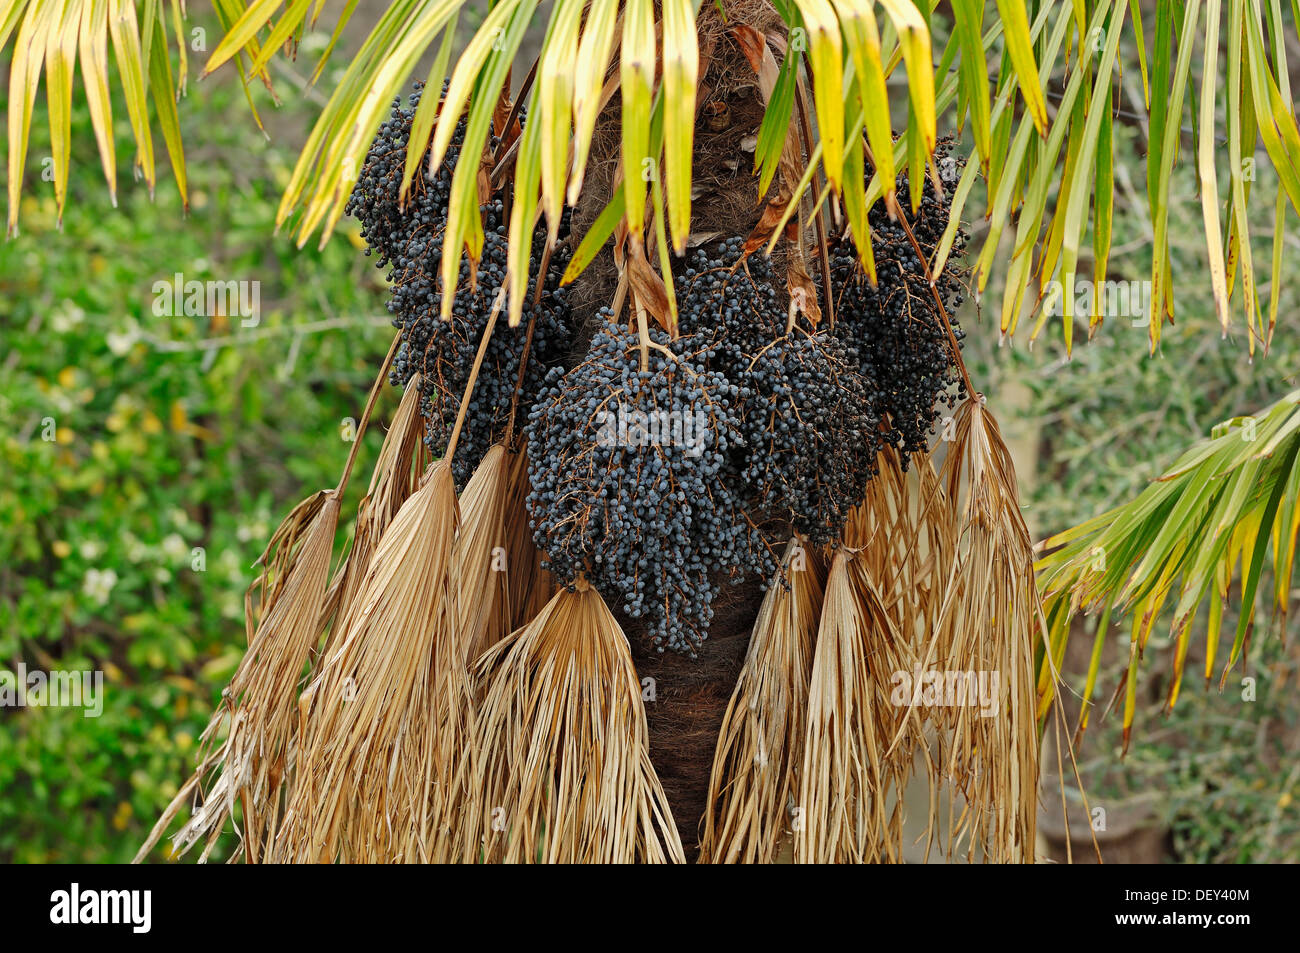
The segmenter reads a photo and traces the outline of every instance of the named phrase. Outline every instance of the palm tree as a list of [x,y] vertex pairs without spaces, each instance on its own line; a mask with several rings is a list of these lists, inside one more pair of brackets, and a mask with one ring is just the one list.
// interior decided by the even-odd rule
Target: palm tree
[[[416,385],[391,424],[345,560],[331,572],[332,543],[352,457],[338,487],[303,501],[268,545],[247,654],[209,731],[206,757],[150,838],[204,789],[179,842],[212,844],[234,816],[246,859],[683,859],[703,815],[700,852],[708,860],[773,860],[786,834],[800,861],[897,859],[901,818],[886,806],[918,764],[967,809],[947,846],[992,860],[1032,859],[1039,737],[1050,717],[1071,616],[1082,611],[1134,613],[1129,712],[1141,648],[1173,587],[1180,659],[1195,609],[1210,596],[1212,627],[1240,563],[1243,613],[1227,664],[1241,657],[1270,543],[1277,609],[1285,611],[1300,515],[1300,394],[1223,429],[1133,502],[1049,541],[1039,566],[1020,512],[1011,457],[964,366],[944,300],[932,302],[964,390],[936,456],[880,451],[875,475],[829,548],[787,532],[781,584],[749,600],[757,616],[745,652],[715,672],[704,803],[693,809],[664,793],[665,740],[652,738],[643,700],[646,659],[632,660],[618,619],[582,575],[557,595],[525,528],[528,467],[517,446],[513,405],[503,447],[477,454],[468,482],[450,471],[466,414],[449,428],[441,463],[427,464]],[[1092,335],[1105,317],[1119,121],[1137,125],[1146,144],[1151,243],[1149,346],[1154,352],[1177,297],[1168,236],[1171,170],[1195,157],[1215,301],[1225,334],[1243,320],[1250,355],[1266,351],[1277,320],[1277,280],[1288,206],[1300,211],[1300,145],[1287,62],[1291,24],[1276,0],[1157,3],[1153,12],[1137,2],[933,4],[906,0],[553,0],[536,60],[519,59],[525,34],[542,24],[540,3],[498,0],[451,64],[462,0],[396,0],[383,14],[324,106],[285,191],[277,219],[302,242],[331,235],[358,186],[376,130],[415,69],[437,45],[421,99],[408,116],[396,188],[404,202],[438,169],[446,184],[437,300],[449,318],[463,270],[485,252],[482,201],[498,196],[507,248],[503,278],[465,386],[473,389],[499,316],[518,327],[562,243],[565,276],[635,326],[643,370],[678,337],[682,255],[722,233],[783,260],[792,323],[834,325],[832,252],[851,246],[863,277],[876,283],[881,214],[900,224],[930,285],[955,269],[963,216],[986,222],[970,273],[977,293],[1001,280],[1000,332],[1010,338],[1029,314],[1033,341],[1057,314],[1066,349],[1084,314]],[[57,202],[66,200],[74,67],[78,62],[110,194],[117,188],[109,45],[135,143],[134,168],[153,189],[157,124],[181,195],[187,190],[178,109],[187,71],[184,6],[132,0],[9,0],[0,6],[0,46],[9,51],[9,229],[17,229],[28,133],[44,72]],[[270,59],[293,54],[321,4],[220,1],[212,7],[227,32],[203,66],[270,85]],[[1005,719],[890,701],[891,674],[924,670],[999,672]],[[1246,212],[1258,160],[1276,171],[1272,300],[1261,303]],[[947,219],[931,243],[915,239],[924,194],[942,194]],[[753,161],[719,152],[706,133],[721,126],[751,146]],[[961,128],[972,146],[950,166],[939,136]],[[509,573],[492,573],[495,552],[509,555]]]

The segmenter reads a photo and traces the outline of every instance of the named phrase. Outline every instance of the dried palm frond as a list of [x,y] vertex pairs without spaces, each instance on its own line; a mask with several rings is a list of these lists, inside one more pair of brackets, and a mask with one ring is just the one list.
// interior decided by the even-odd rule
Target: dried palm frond
[[[344,611],[315,677],[299,701],[301,745],[296,776],[271,856],[278,862],[423,862],[446,858],[452,831],[461,825],[457,783],[472,759],[473,699],[467,667],[468,646],[461,609],[462,591],[457,543],[462,524],[451,468],[470,398],[505,296],[498,295],[483,333],[443,460],[429,468],[420,487],[403,502],[378,541],[354,600]],[[403,492],[408,471],[415,403],[411,403],[405,428],[379,466],[387,473],[374,483],[383,513]]]
[[[876,642],[877,670],[892,674],[914,672],[923,665],[922,657],[940,631],[937,619],[946,581],[945,571],[953,547],[951,511],[927,454],[913,454],[906,472],[896,451],[888,447],[878,455],[877,475],[870,483],[863,503],[853,511],[844,538],[898,637]],[[877,712],[878,722],[890,739],[887,749],[896,782],[901,786],[910,772],[915,750],[927,748],[923,712],[909,705],[893,704]]]
[[952,547],[952,514],[928,454],[912,453],[908,470],[904,471],[897,451],[887,447],[877,457],[877,474],[868,485],[864,502],[852,511],[844,533],[844,544],[857,552],[905,643],[918,644],[935,630],[935,614],[939,607]]
[[[185,826],[174,836],[179,853],[205,839],[204,859],[233,813],[236,802],[242,805],[245,827],[243,841],[249,860],[258,861],[274,829],[291,750],[296,700],[305,666],[328,620],[322,611],[339,511],[339,491],[321,491],[299,504],[276,531],[260,561],[265,568],[248,592],[261,586],[261,617],[254,630],[251,604],[247,616],[249,646],[223,696],[223,704],[214,714],[202,736],[202,755],[196,772],[171,801],[134,859],[138,863],[153,848],[193,791],[209,779],[211,784]],[[217,740],[224,726],[228,727],[225,739]]]
[[422,441],[423,419],[420,414],[420,381],[418,373],[409,381],[383,442],[366,495],[359,504],[352,543],[348,554],[336,572],[327,597],[327,611],[339,620],[331,630],[336,633],[343,629],[342,621],[354,604],[357,593],[364,579],[376,544],[402,505],[417,488],[425,467],[420,465],[427,453]]
[[412,862],[430,860],[446,792],[468,741],[471,704],[457,622],[459,609],[451,576],[458,512],[449,460],[433,465],[420,489],[403,504],[376,547],[353,613],[300,704],[303,726],[297,777],[271,856],[276,861]]
[[[240,852],[252,863],[265,858],[276,835],[282,806],[291,794],[299,731],[295,710],[305,671],[332,618],[341,614],[348,573],[342,568],[330,582],[330,563],[341,504],[375,402],[401,338],[395,336],[369,393],[358,432],[337,487],[319,492],[298,505],[277,529],[258,561],[264,568],[245,594],[245,624],[249,646],[229,686],[223,692],[224,706],[214,714],[203,734],[199,765],[162,814],[134,859],[139,863],[155,845],[190,796],[210,780],[211,786],[175,839],[178,851],[185,851],[202,837],[206,843],[201,859],[206,860],[238,801],[243,817]],[[392,450],[388,439],[371,485],[372,492],[397,469],[395,462],[401,451]],[[403,402],[393,428],[402,447],[409,446],[414,406]],[[226,736],[218,744],[218,738],[227,724]]]
[[459,592],[459,623],[467,654],[464,665],[509,634],[512,615],[507,582],[511,571],[505,544],[507,536],[506,514],[510,489],[508,484],[513,461],[503,445],[491,447],[460,494],[461,524],[454,551],[454,576]]
[[798,537],[791,541],[782,562],[789,587],[775,579],[762,601],[745,660],[721,726],[710,781],[705,826],[699,853],[699,863],[773,863],[777,856],[801,770],[809,678],[823,595],[824,570]]
[[805,863],[862,863],[898,859],[896,845],[901,836],[901,812],[896,804],[892,815],[885,810],[891,784],[901,790],[905,768],[894,768],[886,757],[892,734],[882,718],[893,718],[888,691],[890,676],[881,646],[899,641],[891,621],[866,576],[864,565],[843,548],[835,554],[827,581],[812,668],[794,844],[794,861]]
[[475,727],[475,749],[480,760],[472,777],[466,855],[490,862],[684,862],[683,848],[649,754],[646,716],[627,638],[597,592],[580,579],[576,591],[559,591],[536,618],[488,651],[475,666],[475,677],[483,692]]
[[956,412],[941,472],[936,474],[927,456],[917,455],[904,473],[891,449],[884,452],[863,504],[851,515],[844,542],[856,551],[848,567],[863,569],[859,613],[868,620],[878,608],[898,637],[872,640],[872,673],[893,684],[889,703],[871,708],[873,734],[880,744],[876,799],[896,805],[882,843],[886,856],[902,852],[899,803],[914,763],[924,766],[931,788],[925,853],[941,818],[941,793],[948,784],[947,851],[999,862],[1032,860],[1038,767],[1038,747],[1033,660],[1043,618],[1035,590],[1030,538],[1020,513],[1013,465],[996,424],[980,400],[966,400]]
[[462,521],[456,548],[456,575],[462,596],[462,623],[468,648],[468,660],[472,662],[491,646],[535,617],[554,595],[555,586],[551,574],[541,568],[542,555],[534,543],[524,502],[528,492],[527,456],[498,445],[491,448],[460,495]]
[[509,569],[507,580],[512,616],[510,630],[515,630],[533,619],[549,602],[556,590],[556,583],[551,573],[542,567],[542,553],[535,544],[525,501],[530,489],[528,477],[528,460],[525,452],[512,453],[513,461],[507,504],[506,524],[507,536],[506,547]]
[[[518,571],[511,558],[512,500],[520,496],[515,482],[526,479],[526,466],[518,466],[522,454],[510,453],[502,443],[490,448],[460,495],[461,522],[453,552],[453,583],[457,587],[459,639],[465,654],[457,662],[468,675],[470,663],[513,631],[512,579],[516,571],[531,575],[526,564]],[[464,854],[467,786],[476,766],[472,745],[465,752],[445,797],[442,821],[434,839],[434,861],[441,862],[474,860],[473,854]]]
[[940,474],[946,495],[957,516],[957,540],[937,625],[941,634],[927,656],[943,673],[983,673],[993,690],[988,705],[960,704],[932,709],[933,721],[944,728],[940,767],[964,800],[963,812],[949,832],[948,854],[965,838],[967,857],[981,856],[992,863],[1033,861],[1039,750],[1035,699],[1034,656],[1045,625],[1035,583],[1031,538],[1021,515],[1013,465],[995,420],[978,398],[966,400],[956,411],[954,436]]

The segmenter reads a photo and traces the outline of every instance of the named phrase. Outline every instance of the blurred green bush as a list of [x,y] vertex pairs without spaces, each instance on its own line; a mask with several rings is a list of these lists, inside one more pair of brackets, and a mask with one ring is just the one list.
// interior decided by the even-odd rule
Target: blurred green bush
[[[92,150],[74,155],[68,207],[60,230],[50,183],[39,180],[48,132],[34,127],[19,238],[0,243],[0,420],[0,669],[102,670],[105,695],[102,717],[88,718],[77,708],[0,708],[0,861],[127,862],[194,763],[198,737],[244,646],[243,594],[268,535],[296,500],[337,481],[347,450],[348,417],[357,417],[391,337],[383,305],[382,278],[344,233],[321,249],[296,250],[286,237],[273,236],[274,214],[307,110],[288,107],[267,116],[268,125],[295,131],[273,145],[256,129],[238,86],[207,80],[191,89],[185,119],[192,210],[185,216],[173,180],[160,175],[156,200],[123,174],[118,209],[111,209],[84,112],[72,141]],[[180,272],[187,280],[260,281],[261,317],[256,327],[244,327],[239,317],[155,316],[153,284]],[[125,113],[117,113],[119,157],[130,157]],[[376,427],[366,439],[371,456],[381,439]]]

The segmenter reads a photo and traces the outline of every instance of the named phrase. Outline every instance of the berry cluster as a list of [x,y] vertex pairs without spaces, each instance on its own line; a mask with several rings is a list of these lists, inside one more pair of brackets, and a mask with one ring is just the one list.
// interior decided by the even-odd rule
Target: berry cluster
[[[831,250],[830,263],[837,330],[856,351],[864,374],[875,382],[880,395],[876,408],[888,417],[887,440],[900,450],[906,467],[908,455],[926,449],[944,406],[953,407],[966,393],[946,329],[933,295],[937,291],[950,317],[964,298],[963,272],[949,265],[938,277],[932,292],[925,263],[920,260],[902,222],[893,219],[881,201],[868,212],[878,283],[873,289],[859,266],[856,246],[848,235]],[[897,179],[898,203],[917,242],[927,259],[932,259],[949,221],[952,192],[961,174],[962,162],[948,154],[948,144],[942,142],[934,157],[945,192],[939,194],[928,177],[924,180],[921,204],[915,215],[911,213],[910,185],[906,171]],[[965,232],[958,229],[949,260],[958,260],[964,248]],[[954,324],[953,332],[959,343],[965,334]]]
[[[513,329],[499,316],[471,394],[452,469],[463,486],[491,444],[505,437],[512,416],[523,425],[529,464],[532,533],[551,570],[567,586],[585,577],[633,618],[644,619],[659,648],[695,654],[706,635],[721,580],[751,572],[770,580],[778,570],[768,539],[795,529],[816,544],[836,545],[850,510],[862,501],[882,447],[893,445],[904,457],[926,448],[941,411],[964,395],[954,353],[921,257],[931,259],[949,220],[950,195],[961,169],[942,146],[937,158],[944,192],[925,180],[918,214],[905,211],[910,232],[879,203],[869,212],[878,279],[874,289],[861,271],[850,236],[830,248],[830,297],[836,320],[817,327],[789,314],[783,280],[764,256],[746,257],[741,237],[705,245],[674,271],[680,337],[651,329],[649,346],[604,308],[580,364],[568,357],[582,336],[559,282],[569,260],[567,212],[560,244],[547,253],[544,227],[533,232],[524,320]],[[450,321],[441,321],[440,267],[452,177],[462,144],[463,123],[437,173],[418,175],[405,204],[397,198],[420,89],[380,127],[348,206],[393,287],[389,308],[402,336],[391,379],[403,387],[419,373],[427,443],[444,454],[491,313],[507,284],[507,214],[498,195],[481,206],[485,242],[478,262],[462,256]],[[963,273],[949,266],[934,286],[950,314],[961,301]],[[911,208],[906,173],[898,181],[899,206]],[[966,238],[959,230],[951,256],[959,258]]]
[[693,335],[671,340],[655,329],[644,370],[637,332],[608,322],[593,338],[585,360],[567,373],[552,371],[534,408],[526,432],[532,491],[528,499],[536,543],[547,553],[548,567],[566,585],[583,575],[609,596],[618,597],[630,618],[645,618],[656,645],[694,655],[708,630],[719,570],[735,571],[767,551],[760,534],[748,521],[728,479],[729,451],[739,438],[745,391],[708,367],[709,343]]
[[[437,284],[442,251],[441,235],[426,241],[416,234],[403,254],[393,260],[393,294],[389,306],[405,338],[394,363],[393,382],[403,384],[419,371],[427,425],[427,441],[436,454],[446,450],[482,337],[506,279],[508,240],[500,200],[481,207],[485,228],[484,248],[475,273],[471,275],[469,259],[462,257],[450,321],[440,319],[441,296]],[[523,319],[517,328],[508,327],[505,313],[499,314],[472,392],[452,468],[458,484],[463,486],[487,450],[504,436],[520,378],[519,367],[526,347],[528,361],[523,377],[516,420],[521,424],[549,368],[561,362],[569,346],[568,310],[560,280],[569,254],[561,247],[551,256],[539,302],[533,302],[545,233],[540,229],[535,236]]]
[[874,476],[881,437],[869,381],[855,368],[843,344],[828,332],[808,333],[798,329],[771,342],[753,358],[745,381],[753,394],[745,410],[744,433],[748,447],[742,479],[751,492],[751,505],[766,513],[788,511],[795,529],[817,544],[833,544],[839,538],[850,510],[864,498],[868,481]]
[[877,388],[858,363],[856,354],[830,331],[809,329],[803,321],[791,322],[772,279],[769,261],[758,256],[742,262],[743,240],[723,241],[714,258],[700,250],[675,283],[683,330],[714,337],[714,366],[743,386],[748,396],[742,408],[743,457],[737,465],[738,491],[753,515],[784,520],[817,544],[835,542],[851,508],[862,501],[881,443]]
[[[388,266],[392,295],[387,306],[403,336],[390,373],[393,384],[404,386],[419,372],[427,442],[435,454],[445,453],[488,319],[507,279],[507,220],[499,198],[480,207],[485,233],[481,255],[475,266],[462,254],[450,321],[441,320],[440,270],[451,182],[464,131],[463,120],[437,173],[417,176],[404,207],[398,197],[412,121],[422,91],[418,86],[405,109],[395,100],[392,117],[380,126],[346,210],[360,219],[363,234],[380,267]],[[499,315],[470,399],[452,467],[458,484],[463,486],[490,446],[505,437],[513,406],[521,424],[549,368],[561,363],[570,343],[569,311],[560,279],[570,256],[566,242],[553,249],[543,275],[545,232],[541,227],[534,233],[523,319],[516,328],[508,327],[504,314]],[[519,365],[528,360],[521,380]]]
[[405,248],[414,234],[422,232],[428,235],[441,234],[445,226],[450,197],[452,175],[459,157],[465,129],[464,119],[459,123],[443,162],[437,171],[430,175],[426,163],[421,175],[414,177],[405,207],[399,200],[413,118],[423,92],[423,83],[416,82],[408,99],[409,108],[403,109],[400,98],[393,99],[391,116],[381,124],[364,160],[345,210],[360,222],[362,238],[367,242],[366,256],[377,256],[376,267],[383,268]]

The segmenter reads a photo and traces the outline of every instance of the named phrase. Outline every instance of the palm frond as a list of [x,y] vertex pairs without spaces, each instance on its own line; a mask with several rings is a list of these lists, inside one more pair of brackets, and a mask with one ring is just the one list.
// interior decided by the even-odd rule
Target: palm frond
[[626,637],[598,593],[581,580],[576,591],[561,590],[534,620],[489,650],[476,664],[475,675],[483,697],[476,719],[474,749],[478,762],[466,786],[471,795],[466,810],[464,857],[491,862],[589,863],[594,862],[683,862],[684,852],[664,793],[649,757],[649,735],[641,692]]
[[511,568],[508,564],[506,511],[511,496],[517,492],[510,484],[514,462],[503,446],[498,444],[488,451],[460,496],[462,525],[455,544],[453,572],[461,591],[459,624],[466,647],[466,664],[510,632],[513,615],[507,582]]
[[1021,513],[1013,464],[996,421],[978,397],[966,400],[954,414],[954,436],[938,476],[957,523],[936,640],[922,667],[989,677],[989,707],[965,705],[937,709],[947,748],[939,756],[938,773],[952,780],[966,805],[958,823],[949,834],[958,843],[965,839],[969,858],[979,852],[988,862],[1028,862],[1034,857],[1038,783],[1038,734],[1034,702],[1034,658],[1041,645],[1042,610],[1035,587],[1031,540]]
[[[844,584],[851,599],[838,632],[834,615],[824,615],[817,653],[835,673],[818,698],[818,673],[810,693],[808,750],[836,768],[822,778],[848,778],[847,788],[813,813],[813,840],[804,842],[804,857],[826,860],[860,856],[897,862],[905,849],[898,807],[914,768],[929,782],[930,798],[922,857],[928,857],[938,834],[945,857],[1019,863],[1033,859],[1038,765],[1038,730],[1034,700],[1034,657],[1041,643],[1041,617],[1034,585],[1029,534],[1021,517],[1011,461],[995,421],[979,399],[965,401],[955,412],[953,432],[939,472],[923,454],[904,472],[892,450],[882,453],[865,501],[852,515],[843,540],[854,556],[845,562]],[[822,721],[832,729],[820,740],[814,733],[814,703],[836,716]],[[836,721],[852,709],[864,713],[858,721]],[[802,805],[818,793],[805,790]],[[826,607],[833,605],[829,581]]]
[[543,554],[535,544],[526,505],[526,498],[531,488],[528,477],[528,460],[524,451],[511,452],[511,468],[504,520],[506,528],[505,554],[508,568],[507,573],[508,600],[511,611],[508,631],[514,631],[533,619],[549,602],[557,587],[552,573],[543,567]]
[[[1082,612],[1102,615],[1097,640],[1105,638],[1111,614],[1131,614],[1130,660],[1124,726],[1126,744],[1131,730],[1137,665],[1164,606],[1172,606],[1171,633],[1176,649],[1167,705],[1176,703],[1193,620],[1202,604],[1209,603],[1205,678],[1208,684],[1219,662],[1223,610],[1235,590],[1241,599],[1238,622],[1222,665],[1219,684],[1243,657],[1260,612],[1269,609],[1284,621],[1288,610],[1300,517],[1300,390],[1253,416],[1233,418],[1217,427],[1213,435],[1190,449],[1135,499],[1040,543],[1047,552],[1038,563],[1039,580],[1053,636],[1053,659],[1042,660],[1045,668],[1062,656],[1071,617]],[[1040,714],[1049,703],[1054,684],[1040,679]],[[1085,688],[1085,704],[1090,704],[1098,674],[1092,665]],[[1259,604],[1259,588],[1266,575],[1271,579],[1272,597]]]
[[431,833],[441,828],[448,792],[467,749],[472,709],[459,624],[458,589],[449,582],[459,515],[449,462],[433,465],[422,487],[405,502],[377,545],[358,598],[358,609],[346,619],[346,628],[299,702],[303,724],[294,784],[269,858],[278,862],[428,862],[437,848]]
[[[190,782],[174,797],[136,856],[138,862],[151,850],[198,784],[210,780],[203,799],[176,837],[177,852],[183,852],[200,840],[205,843],[204,857],[240,805],[244,816],[243,846],[251,862],[262,858],[274,837],[282,791],[290,771],[294,745],[296,704],[303,670],[329,619],[322,610],[340,505],[337,491],[321,491],[299,504],[277,530],[262,557],[262,612],[243,659],[224,694],[225,704],[214,713],[201,739],[206,752]],[[251,610],[246,616],[250,627],[255,616]]]
[[910,671],[911,633],[900,631],[887,611],[876,581],[869,578],[865,563],[845,549],[834,555],[828,576],[811,669],[793,855],[796,863],[862,863],[902,861],[903,812],[901,795],[912,772],[915,731],[905,744],[896,744],[908,724],[919,726],[916,710],[896,703],[891,692],[895,671]]
[[803,764],[803,742],[812,659],[823,598],[824,570],[798,537],[790,542],[782,563],[785,579],[773,581],[760,607],[745,660],[723,720],[710,779],[705,827],[701,840],[699,863],[774,863],[787,828],[791,802],[799,790],[799,773]]
[[[1117,118],[1135,118],[1148,134],[1146,192],[1153,223],[1149,308],[1123,317],[1147,324],[1150,347],[1158,347],[1163,321],[1174,316],[1174,279],[1167,230],[1173,172],[1179,162],[1194,161],[1200,180],[1207,252],[1219,314],[1226,332],[1244,314],[1249,349],[1266,346],[1276,321],[1278,268],[1273,269],[1269,307],[1262,307],[1247,206],[1257,158],[1271,164],[1278,178],[1271,256],[1278,263],[1287,204],[1300,211],[1300,138],[1289,81],[1286,39],[1297,27],[1278,3],[1238,0],[1159,6],[1150,43],[1136,4],[1107,0],[1089,5],[997,1],[995,14],[980,3],[956,2],[949,13],[898,0],[772,0],[787,35],[767,38],[784,54],[782,95],[769,97],[767,155],[787,121],[795,76],[808,78],[817,133],[789,201],[841,209],[869,269],[864,204],[891,196],[898,163],[915,179],[927,172],[938,132],[969,122],[974,147],[953,213],[982,214],[988,225],[975,276],[984,291],[995,261],[1008,263],[999,316],[1002,333],[1013,335],[1029,302],[1037,310],[1033,338],[1059,313],[1062,338],[1070,348],[1076,320],[1088,319],[1089,334],[1109,315],[1103,303],[1109,267]],[[619,93],[625,115],[621,137],[622,207],[630,233],[641,234],[647,185],[659,188],[670,246],[680,253],[689,234],[696,93],[708,72],[710,43],[701,23],[714,12],[684,0],[652,4],[635,0],[557,0],[533,73],[529,133],[514,146],[517,198],[510,272],[519,285],[537,209],[554,225],[582,187],[597,114]],[[80,61],[102,166],[114,196],[116,171],[106,53],[111,39],[140,173],[152,190],[156,178],[152,129],[160,128],[182,196],[186,179],[175,97],[186,87],[182,5],[116,0],[8,0],[0,6],[0,48],[9,52],[9,229],[16,228],[31,124],[45,73],[57,203],[66,199],[74,66]],[[286,188],[278,216],[304,242],[317,231],[324,241],[339,220],[374,129],[422,56],[440,42],[429,82],[436,85],[447,75],[452,34],[465,0],[393,0],[329,96]],[[538,0],[505,0],[491,8],[451,71],[451,107],[438,117],[426,96],[404,173],[408,184],[430,145],[432,165],[438,165],[460,120],[467,125],[463,154],[482,155],[524,35],[542,14]],[[279,49],[292,55],[322,8],[302,0],[213,0],[226,33],[203,67],[205,73],[233,63],[243,83],[271,83],[267,65]],[[452,289],[461,250],[477,257],[482,239],[477,162],[456,168],[452,216],[444,237],[445,284]],[[908,94],[906,117],[892,122],[886,84],[902,65]],[[1081,250],[1091,234],[1091,295],[1078,295]],[[1116,79],[1135,59],[1141,79],[1141,98],[1120,104],[1133,87]],[[866,146],[877,174],[863,196],[856,180]],[[977,168],[989,185],[982,209],[968,208]],[[756,0],[722,0],[722,15],[743,19]],[[325,55],[329,56],[353,7],[341,14]],[[523,290],[511,288],[511,318],[517,320]],[[1016,238],[1009,259],[997,251],[1009,230]],[[659,138],[647,138],[652,104]],[[1183,148],[1190,122],[1194,149]]]
[[427,450],[423,444],[423,418],[419,415],[420,379],[418,374],[411,379],[385,436],[367,493],[359,505],[350,550],[335,574],[326,597],[326,614],[338,620],[331,628],[331,636],[347,628],[345,620],[354,608],[376,545],[403,504],[418,489],[420,477],[427,465]]
[[264,567],[245,595],[245,620],[248,648],[203,735],[198,767],[166,807],[134,859],[141,862],[196,791],[203,797],[174,839],[178,854],[202,840],[204,861],[239,807],[243,813],[239,852],[254,863],[272,856],[285,803],[291,794],[303,737],[298,712],[305,671],[313,675],[322,639],[344,630],[369,566],[375,542],[414,488],[410,459],[419,453],[418,387],[413,387],[402,401],[380,453],[368,493],[360,505],[351,550],[331,581],[329,567],[342,501],[369,418],[400,339],[395,337],[368,396],[360,429],[336,488],[318,492],[294,508],[275,532],[258,562]]
[[[8,234],[16,233],[32,120],[44,66],[54,191],[60,219],[66,199],[71,150],[74,69],[80,59],[92,124],[112,202],[116,204],[116,160],[106,52],[111,41],[127,113],[137,149],[134,166],[152,193],[157,179],[149,102],[153,102],[153,120],[161,131],[183,203],[188,206],[185,166],[176,101],[178,89],[169,48],[168,26],[159,2],[145,3],[141,17],[133,0],[9,0],[0,7],[0,48],[10,53],[7,116],[8,146]],[[178,31],[179,13],[171,20],[179,62],[184,62],[184,36]]]

